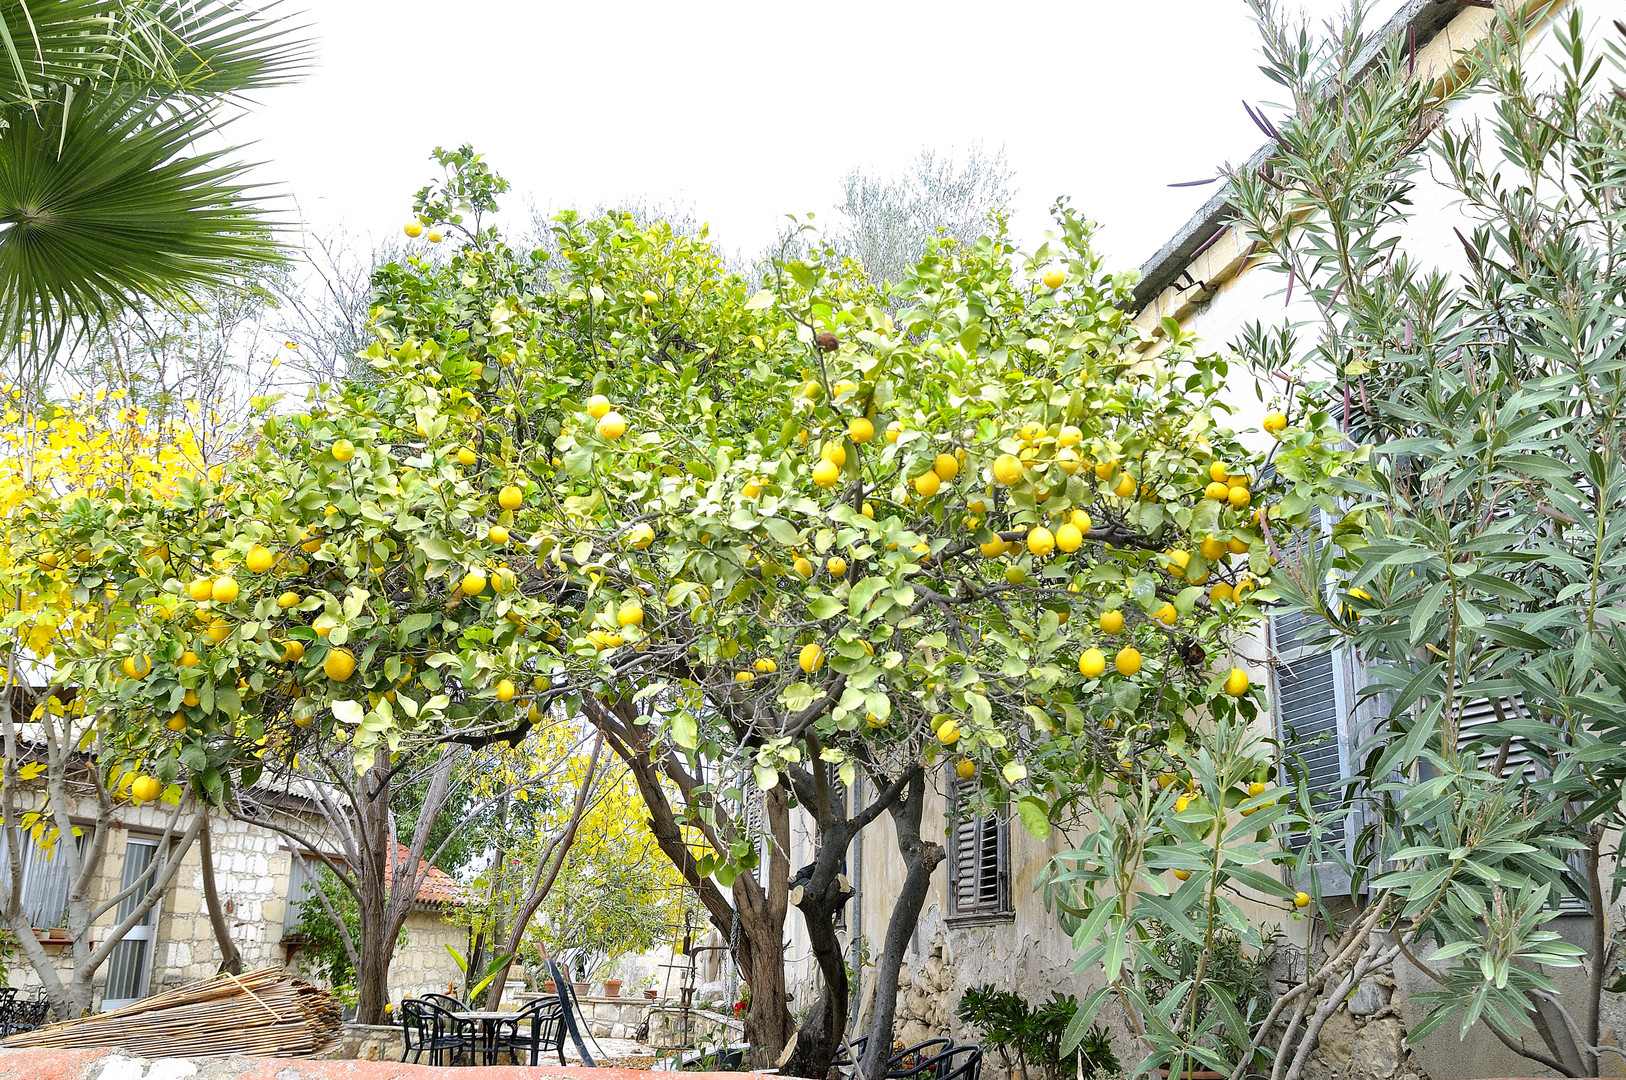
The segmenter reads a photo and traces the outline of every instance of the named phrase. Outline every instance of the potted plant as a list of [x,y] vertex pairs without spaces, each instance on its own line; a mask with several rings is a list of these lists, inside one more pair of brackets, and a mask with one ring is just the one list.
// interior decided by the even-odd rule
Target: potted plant
[[555,994],[558,992],[556,982],[550,977],[545,980],[543,986],[544,993],[551,994]]
[[622,985],[622,980],[618,978],[608,978],[603,982],[604,992],[606,997],[615,998],[619,998]]

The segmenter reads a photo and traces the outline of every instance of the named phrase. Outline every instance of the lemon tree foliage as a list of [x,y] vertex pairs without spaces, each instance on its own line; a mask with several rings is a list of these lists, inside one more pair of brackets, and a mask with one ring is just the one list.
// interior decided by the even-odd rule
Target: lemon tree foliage
[[[763,288],[728,273],[704,240],[618,218],[558,219],[556,256],[514,251],[486,221],[504,187],[468,149],[440,154],[448,176],[420,193],[410,233],[447,245],[379,272],[373,385],[316,396],[302,413],[267,420],[257,449],[216,478],[183,479],[169,500],[138,490],[58,503],[29,556],[90,550],[83,574],[111,593],[116,634],[80,644],[59,675],[122,718],[109,747],[168,779],[186,773],[207,798],[257,776],[264,753],[293,754],[307,738],[347,742],[360,769],[415,743],[517,741],[552,704],[636,703],[627,716],[692,765],[688,820],[703,827],[766,792],[809,807],[830,855],[810,869],[798,897],[828,986],[804,1030],[808,1069],[822,1072],[846,1017],[845,973],[831,927],[844,897],[835,861],[851,835],[884,812],[898,825],[911,880],[895,919],[912,926],[942,848],[918,831],[923,791],[953,767],[1040,836],[1121,768],[1150,769],[1196,718],[1252,718],[1259,700],[1224,660],[1226,635],[1257,620],[1271,556],[1257,517],[1266,506],[1285,522],[1307,515],[1348,456],[1318,437],[1275,444],[1271,480],[1229,427],[1218,399],[1230,368],[1169,325],[1173,346],[1145,356],[1121,311],[1128,281],[1104,273],[1082,218],[1058,205],[1056,237],[1032,254],[1016,250],[999,222],[977,243],[934,246],[885,309],[856,268],[818,255],[775,265]],[[699,861],[702,874],[728,883],[756,857],[742,813],[729,838]]]
[[[0,803],[11,884],[0,895],[0,916],[61,1015],[77,1015],[92,1004],[94,976],[130,927],[142,922],[168,886],[205,822],[194,800],[140,768],[140,762],[112,751],[109,723],[89,703],[89,695],[43,685],[53,667],[71,663],[80,643],[106,643],[117,630],[118,593],[97,570],[98,552],[91,547],[39,544],[64,505],[88,505],[138,486],[164,496],[187,475],[200,475],[206,466],[191,424],[156,420],[117,393],[97,394],[36,408],[32,419],[21,415],[23,394],[13,392],[0,419],[0,516],[5,530],[0,562],[5,588],[0,593],[0,639],[7,692],[0,696],[0,732],[5,748]],[[162,803],[167,832],[175,837],[123,915],[110,925],[89,892],[71,888],[65,907],[72,968],[65,979],[57,958],[38,943],[24,905],[22,859],[29,845],[65,862],[69,882],[92,882],[104,869],[114,811],[121,802]],[[151,662],[129,654],[116,665],[120,676],[146,674]]]

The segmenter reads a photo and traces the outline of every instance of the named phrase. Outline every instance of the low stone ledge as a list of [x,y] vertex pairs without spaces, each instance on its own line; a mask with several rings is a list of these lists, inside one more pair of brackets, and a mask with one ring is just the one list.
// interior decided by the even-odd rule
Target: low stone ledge
[[[629,1069],[540,1066],[535,1068],[522,1066],[462,1067],[454,1071],[429,1066],[378,1061],[234,1057],[144,1059],[115,1049],[71,1050],[29,1048],[25,1049],[0,1049],[0,1080],[449,1080],[582,1080],[589,1074],[593,1080],[671,1080],[672,1074]],[[685,1080],[696,1080],[701,1077],[740,1078],[742,1073],[683,1073]]]

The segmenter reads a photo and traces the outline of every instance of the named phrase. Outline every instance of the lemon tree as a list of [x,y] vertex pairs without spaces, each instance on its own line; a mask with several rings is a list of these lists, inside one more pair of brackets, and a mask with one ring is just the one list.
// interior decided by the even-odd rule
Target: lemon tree
[[[744,810],[758,800],[809,813],[822,838],[815,864],[772,880],[806,921],[825,983],[788,1068],[821,1076],[847,1017],[846,973],[833,925],[851,890],[838,865],[851,837],[883,813],[893,820],[907,874],[878,963],[890,988],[942,847],[919,831],[926,795],[951,768],[1040,837],[1127,771],[1155,785],[1197,726],[1256,715],[1259,693],[1232,672],[1225,645],[1269,597],[1271,548],[1260,521],[1302,519],[1350,460],[1336,442],[1310,438],[1251,453],[1227,424],[1219,398],[1230,368],[1169,325],[1170,347],[1148,356],[1120,310],[1130,279],[1105,274],[1085,221],[1058,205],[1055,238],[1030,254],[1015,249],[998,220],[976,244],[940,244],[885,294],[815,243],[750,282],[728,272],[706,242],[620,217],[558,219],[549,252],[512,250],[487,220],[504,185],[468,149],[440,154],[447,178],[421,191],[412,218],[424,251],[377,274],[376,343],[361,356],[377,376],[265,423],[256,453],[161,500],[144,491],[61,503],[35,540],[38,553],[90,550],[97,586],[115,594],[119,633],[83,647],[61,672],[129,721],[117,736],[161,778],[188,770],[209,794],[255,777],[266,754],[293,755],[305,739],[344,740],[363,770],[419,744],[517,741],[556,703],[630,735],[617,749],[666,755],[681,817],[705,842],[662,847],[694,879],[747,890],[759,847]],[[753,989],[753,1003],[787,1018],[783,998]],[[896,1002],[883,988],[874,1023],[887,1030]]]

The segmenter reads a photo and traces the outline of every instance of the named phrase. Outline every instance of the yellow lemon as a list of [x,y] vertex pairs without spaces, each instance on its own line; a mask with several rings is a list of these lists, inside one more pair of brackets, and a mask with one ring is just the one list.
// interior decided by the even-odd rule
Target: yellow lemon
[[211,599],[220,603],[230,603],[238,597],[240,589],[237,582],[228,576],[216,579],[211,585]]
[[1134,495],[1138,486],[1133,476],[1125,471],[1113,489],[1113,493],[1120,497],[1127,498]]
[[848,568],[848,564],[846,560],[839,556],[829,558],[826,568],[828,573],[834,578],[842,578],[847,572]]
[[1093,526],[1092,520],[1087,512],[1079,509],[1073,509],[1069,515],[1069,520],[1082,534],[1087,534]]
[[867,501],[862,504],[861,515],[866,518],[873,520],[875,515],[873,504]]
[[1233,597],[1231,586],[1224,582],[1219,582],[1210,588],[1209,597],[1211,604],[1217,605],[1223,601],[1228,602],[1232,601]]
[[917,492],[924,498],[929,498],[935,495],[940,490],[942,482],[938,474],[933,471],[928,471],[915,477],[912,482]]
[[979,550],[984,557],[989,559],[996,558],[1004,554],[1007,548],[1007,542],[997,535],[988,542],[979,545]]
[[755,676],[752,672],[746,671],[735,672],[734,679],[737,683],[748,683],[753,681]]
[[230,635],[231,627],[225,620],[217,617],[211,621],[206,632],[209,637],[214,644],[220,644]]
[[186,650],[176,662],[178,667],[189,667],[196,666],[199,662],[199,658],[197,654],[190,650]]
[[410,238],[416,238],[421,235],[423,231],[423,227],[421,223],[416,221],[405,223],[404,230],[405,234]]
[[594,394],[587,399],[586,406],[586,412],[595,420],[604,418],[612,409],[612,404],[608,398],[601,394]]
[[1178,880],[1184,881],[1189,879],[1191,875],[1189,871],[1174,868],[1173,873]]
[[509,542],[510,536],[509,530],[505,527],[500,525],[493,525],[488,530],[487,538],[492,543],[499,545],[505,545]]
[[1222,461],[1215,460],[1209,467],[1208,474],[1211,480],[1220,483],[1226,483],[1229,474],[1227,465]]
[[960,736],[959,724],[952,719],[948,719],[935,731],[940,742],[945,745],[952,745],[957,742]]
[[1286,416],[1280,412],[1271,412],[1264,418],[1263,429],[1268,433],[1275,435],[1284,430],[1288,422]]
[[773,659],[767,658],[760,658],[754,663],[755,672],[769,674],[777,672],[777,664]]
[[303,644],[297,640],[291,639],[283,642],[283,648],[282,663],[296,663],[303,658],[305,651]]
[[1048,528],[1037,526],[1029,531],[1026,541],[1028,549],[1036,556],[1041,558],[1049,555],[1055,549],[1055,538]]
[[1043,279],[1043,283],[1046,288],[1054,290],[1060,288],[1065,280],[1065,275],[1061,270],[1053,268],[1044,272]]
[[1204,498],[1218,502],[1227,502],[1230,488],[1222,482],[1215,481],[1206,485],[1204,492]]
[[822,458],[812,471],[812,478],[814,483],[821,488],[828,488],[836,483],[840,475],[840,466],[828,458]]
[[1226,542],[1211,535],[1202,539],[1200,543],[1200,551],[1204,559],[1210,562],[1215,562],[1222,558],[1227,550]]
[[1268,788],[1266,784],[1258,781],[1250,782],[1248,789],[1248,793],[1250,797],[1256,797],[1264,793]]
[[747,498],[757,498],[761,493],[762,487],[760,482],[756,479],[752,479],[745,484],[742,489],[743,496]]
[[904,425],[901,421],[895,420],[888,423],[885,429],[885,438],[887,443],[892,444],[896,443],[904,430]]
[[148,802],[158,799],[163,793],[163,784],[157,778],[146,774],[142,774],[137,776],[131,785],[130,792],[133,797],[142,802]]
[[121,665],[125,675],[134,679],[144,678],[151,670],[150,658],[144,655],[138,657],[134,656],[126,657]]
[[1106,667],[1106,660],[1104,655],[1099,649],[1089,648],[1083,652],[1078,662],[1078,667],[1080,674],[1089,679],[1099,678],[1104,672]]
[[1182,795],[1177,798],[1175,805],[1176,813],[1184,813],[1189,807],[1192,800],[1189,796]]
[[499,490],[497,501],[500,507],[505,510],[512,511],[518,510],[522,506],[524,497],[521,489],[515,485],[507,485]]
[[1103,481],[1110,479],[1117,467],[1117,463],[1115,459],[1105,459],[1095,464],[1094,471],[1097,479]]
[[165,725],[168,730],[179,732],[184,731],[188,725],[184,714],[180,713],[176,713],[167,720]]
[[1190,561],[1189,553],[1182,549],[1173,549],[1168,552],[1168,571],[1171,576],[1178,578],[1183,577]]
[[291,591],[285,591],[278,596],[277,601],[279,608],[285,610],[297,606],[301,601],[301,597],[297,592]]
[[1308,906],[1311,901],[1311,897],[1306,892],[1300,891],[1295,894],[1293,901],[1295,907],[1301,909]]
[[509,701],[515,696],[517,689],[515,685],[511,680],[505,678],[498,681],[495,692],[496,697],[499,702],[505,703]]
[[846,394],[857,390],[857,383],[849,379],[841,379],[832,384],[831,388],[833,396],[838,398]]
[[339,439],[332,445],[331,452],[335,460],[341,463],[348,462],[354,456],[355,448],[349,439]]
[[1228,550],[1233,554],[1247,554],[1250,548],[1250,542],[1247,537],[1237,536],[1230,539],[1227,544]]
[[1083,542],[1083,535],[1079,528],[1070,521],[1059,526],[1054,534],[1055,546],[1064,553],[1076,552]]
[[803,556],[797,556],[793,562],[793,568],[795,572],[804,578],[810,578],[814,572],[814,568],[810,560]]
[[443,236],[440,232],[431,230],[433,231],[428,232],[425,238],[429,243],[439,243],[443,240]]
[[463,446],[458,449],[457,454],[457,459],[460,465],[464,467],[471,467],[477,463],[478,457],[475,451],[471,447]]
[[1022,479],[1022,464],[1015,456],[1004,454],[996,458],[992,467],[994,478],[1003,484],[1009,486],[1017,484]]
[[626,535],[627,544],[640,550],[646,549],[652,545],[655,538],[653,528],[647,523],[640,523],[631,528]]
[[1246,692],[1249,686],[1249,679],[1247,673],[1239,668],[1232,668],[1227,677],[1224,684],[1224,690],[1229,696],[1239,697]]
[[824,656],[820,646],[813,643],[808,643],[800,650],[798,660],[800,668],[806,673],[814,673],[822,667],[824,662]]
[[356,666],[356,660],[349,650],[342,648],[331,649],[323,663],[323,671],[328,678],[334,681],[342,682],[348,680],[354,673]]
[[642,626],[644,619],[644,611],[640,604],[635,601],[627,601],[621,605],[617,612],[617,622],[621,627],[634,626]]
[[1056,461],[1060,468],[1068,475],[1075,475],[1082,468],[1082,460],[1076,451],[1069,448],[1063,448],[1056,453]]
[[935,474],[944,482],[952,481],[958,474],[960,467],[958,459],[953,454],[941,453],[934,458],[932,469]]
[[214,583],[212,578],[201,577],[195,579],[188,584],[187,591],[190,598],[199,602],[208,601],[211,597]]
[[1125,676],[1133,676],[1141,670],[1142,662],[1141,655],[1137,649],[1131,646],[1119,651],[1115,656],[1114,665],[1119,674]]
[[627,421],[620,413],[612,410],[604,415],[598,422],[597,429],[599,436],[607,441],[615,441],[624,435],[627,429]]
[[873,422],[864,417],[855,417],[848,422],[847,429],[848,438],[855,444],[860,445],[867,443],[873,438],[875,431]]
[[847,457],[844,446],[840,440],[833,440],[824,444],[821,450],[821,459],[833,462],[838,468],[845,465]]
[[1102,632],[1115,635],[1122,632],[1124,625],[1124,612],[1120,609],[1114,609],[1102,613],[1099,619],[1099,625]]
[[1081,429],[1073,425],[1063,425],[1058,432],[1057,439],[1058,446],[1062,448],[1068,448],[1076,446],[1081,442],[1083,436]]
[[486,576],[478,570],[469,570],[461,580],[459,586],[466,597],[473,597],[478,595],[485,589],[487,582]]
[[1027,581],[1027,572],[1021,565],[1011,565],[1006,570],[1004,576],[1007,583],[1013,586],[1019,586],[1023,584]]
[[1229,504],[1236,509],[1246,508],[1251,501],[1251,494],[1248,488],[1244,486],[1238,485],[1229,488],[1227,494]]
[[274,562],[274,555],[272,551],[261,545],[256,544],[250,548],[245,557],[245,566],[252,573],[263,573],[271,568]]
[[1172,604],[1165,603],[1152,614],[1152,618],[1171,626],[1177,621],[1178,613]]
[[973,760],[969,758],[961,758],[956,765],[956,772],[959,777],[963,779],[971,779],[975,774],[976,768]]

